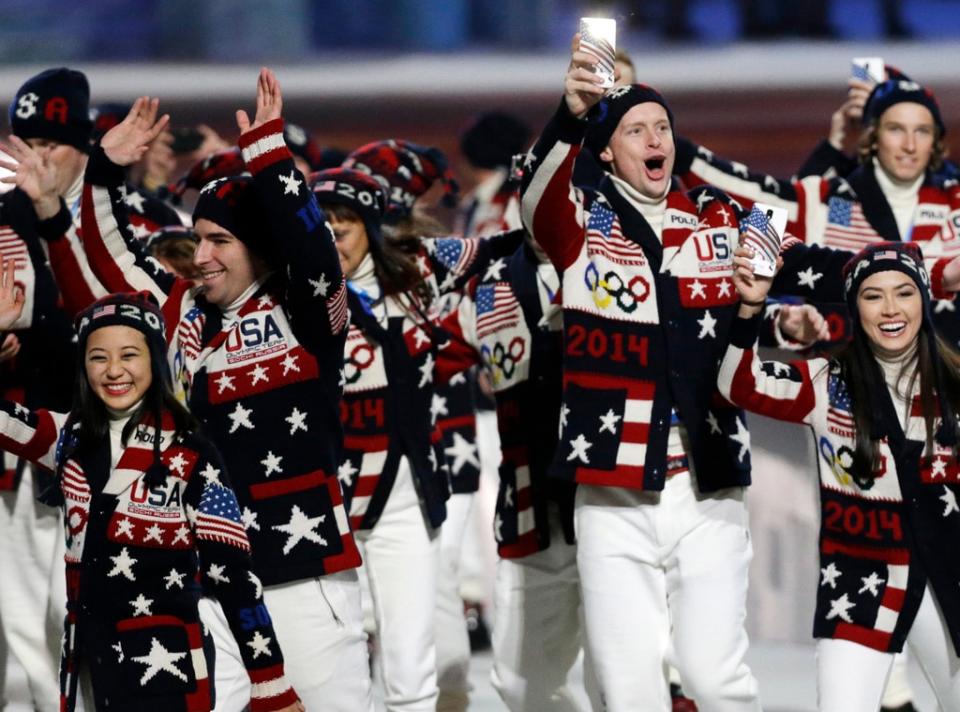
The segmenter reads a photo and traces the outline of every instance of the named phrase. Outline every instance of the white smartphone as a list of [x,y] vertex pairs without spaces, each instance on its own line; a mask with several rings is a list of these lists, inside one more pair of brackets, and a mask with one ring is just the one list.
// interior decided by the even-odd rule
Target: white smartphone
[[884,81],[885,69],[884,59],[880,57],[857,57],[852,59],[851,70],[851,74],[852,78],[868,81],[875,83],[881,83]]
[[616,19],[582,17],[580,21],[579,31],[580,35],[580,42],[579,49],[598,58],[596,72],[603,80],[602,87],[609,88],[614,85],[614,70],[616,46]]

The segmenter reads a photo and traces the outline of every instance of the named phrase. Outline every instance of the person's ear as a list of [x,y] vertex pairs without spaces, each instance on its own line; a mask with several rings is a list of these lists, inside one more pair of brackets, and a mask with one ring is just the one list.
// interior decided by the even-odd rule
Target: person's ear
[[609,145],[601,151],[599,157],[602,161],[607,162],[612,162],[614,157]]

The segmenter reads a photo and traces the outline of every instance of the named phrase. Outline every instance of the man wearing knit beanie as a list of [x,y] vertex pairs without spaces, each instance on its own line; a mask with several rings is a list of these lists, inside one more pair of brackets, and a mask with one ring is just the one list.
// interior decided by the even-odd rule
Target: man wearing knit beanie
[[[524,223],[560,273],[565,341],[560,436],[551,474],[578,482],[575,511],[587,654],[594,667],[600,697],[610,712],[670,709],[665,656],[670,649],[687,693],[701,708],[729,712],[757,712],[760,708],[756,681],[744,660],[748,644],[744,626],[749,562],[752,556],[743,491],[750,482],[749,436],[743,412],[715,399],[717,366],[738,301],[731,288],[733,250],[737,247],[740,213],[721,191],[704,186],[687,194],[671,185],[675,151],[672,114],[662,94],[639,83],[604,91],[594,70],[597,58],[580,51],[575,37],[562,102],[525,161],[520,202]],[[845,259],[821,250],[786,249],[778,286],[786,292],[805,265],[827,274],[819,288],[839,299],[839,274]],[[571,184],[573,164],[585,143],[608,171],[595,189]]]
[[461,172],[467,183],[475,187],[464,197],[458,222],[459,231],[466,237],[486,236],[520,227],[519,207],[516,195],[516,186],[508,174],[513,156],[523,152],[527,148],[531,133],[529,127],[517,117],[501,111],[492,111],[478,115],[461,135],[460,150],[466,161]]

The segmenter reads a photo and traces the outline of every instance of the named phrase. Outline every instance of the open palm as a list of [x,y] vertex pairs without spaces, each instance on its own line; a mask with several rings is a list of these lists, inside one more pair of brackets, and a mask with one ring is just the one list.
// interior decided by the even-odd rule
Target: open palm
[[15,259],[2,258],[0,269],[0,330],[7,330],[19,319],[23,310],[25,298],[23,292],[15,282]]
[[281,117],[282,111],[282,96],[279,83],[274,73],[266,68],[262,68],[258,77],[255,117],[252,124],[246,111],[240,109],[236,113],[236,120],[241,133],[256,129],[268,122]]
[[159,99],[144,96],[137,99],[126,117],[103,136],[100,143],[108,158],[114,163],[121,166],[131,165],[139,160],[148,149],[151,143],[164,129],[169,122],[169,114],[157,118]]
[[32,201],[37,202],[46,198],[58,201],[57,188],[57,173],[55,164],[49,160],[48,150],[36,150],[16,136],[10,136],[7,142],[1,143],[0,147],[12,160],[0,160],[0,166],[11,171],[11,175],[3,177],[0,181],[15,185],[26,193]]

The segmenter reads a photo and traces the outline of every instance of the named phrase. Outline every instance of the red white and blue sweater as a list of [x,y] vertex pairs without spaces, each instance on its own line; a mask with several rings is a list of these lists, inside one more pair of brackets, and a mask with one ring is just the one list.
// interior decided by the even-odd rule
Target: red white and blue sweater
[[905,434],[889,393],[885,393],[886,417],[892,432],[879,443],[880,464],[872,480],[858,481],[849,471],[855,446],[855,429],[849,392],[835,362],[819,359],[786,363],[759,360],[756,350],[757,319],[736,319],[730,331],[730,343],[720,367],[719,385],[722,395],[742,407],[772,418],[810,425],[817,445],[821,514],[819,548],[821,569],[814,624],[814,637],[849,640],[884,652],[899,652],[911,627],[928,583],[948,626],[955,650],[960,654],[960,560],[955,551],[960,536],[960,471],[949,450],[936,445],[932,459],[924,456],[926,426],[918,398],[913,398]]
[[282,262],[282,268],[254,291],[230,323],[223,323],[223,311],[203,300],[190,281],[175,278],[144,253],[138,241],[125,231],[125,210],[112,198],[122,184],[122,172],[96,147],[89,160],[82,202],[83,245],[97,277],[112,291],[148,290],[158,298],[167,324],[168,354],[176,384],[211,439],[220,448],[230,468],[252,548],[254,567],[266,586],[304,579],[359,566],[360,558],[350,529],[337,474],[342,445],[340,408],[347,315],[346,292],[332,233],[302,175],[297,172],[282,138],[283,121],[278,119],[241,135],[240,146]]
[[[8,401],[0,401],[0,447],[52,471],[60,464],[66,550],[67,607],[61,669],[62,710],[72,711],[76,696],[78,671],[88,669],[99,708],[204,712],[212,708],[212,651],[205,649],[197,605],[204,589],[220,600],[252,682],[251,710],[266,712],[292,704],[297,698],[284,677],[283,660],[262,595],[262,585],[250,566],[249,545],[236,499],[218,451],[204,438],[195,434],[175,439],[172,418],[166,416],[159,432],[149,420],[133,426],[128,443],[112,468],[110,439],[77,447],[73,430],[65,431],[66,415],[44,410],[32,411]],[[161,484],[148,486],[144,474],[154,460],[154,438],[161,437],[161,459],[170,472]]]
[[558,280],[551,265],[541,265],[529,246],[523,245],[510,258],[496,260],[469,282],[456,311],[448,315],[441,324],[451,341],[438,353],[438,376],[442,379],[479,363],[487,372],[495,394],[502,458],[499,470],[500,479],[494,523],[494,533],[501,558],[520,558],[546,549],[551,545],[550,502],[557,506],[566,541],[573,544],[573,483],[547,476],[556,448],[562,384],[562,323],[560,307],[554,303]]
[[[563,102],[527,159],[523,188],[522,211],[525,225],[553,262],[561,276],[565,345],[560,441],[552,473],[584,484],[662,490],[667,474],[667,442],[674,412],[689,434],[690,450],[701,492],[750,483],[749,435],[743,413],[716,396],[716,371],[738,300],[732,281],[732,253],[738,242],[739,216],[722,192],[705,189],[689,195],[674,189],[667,194],[661,241],[647,222],[608,178],[595,190],[573,188],[570,177],[588,123],[575,118]],[[778,283],[788,285],[802,267],[826,271],[832,276],[823,287],[839,296],[840,270],[844,261],[831,251],[797,245],[786,251]]]

